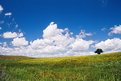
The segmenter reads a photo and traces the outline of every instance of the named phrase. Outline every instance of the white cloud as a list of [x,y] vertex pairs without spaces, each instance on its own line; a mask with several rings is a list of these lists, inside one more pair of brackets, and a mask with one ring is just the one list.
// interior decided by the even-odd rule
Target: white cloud
[[61,35],[63,31],[64,33],[64,30],[60,29],[57,28],[57,24],[56,24],[53,22],[51,22],[49,26],[44,30],[43,31],[43,38],[48,38],[53,37],[57,35]]
[[18,36],[16,32],[5,32],[4,34],[3,32],[3,37],[6,38],[14,38]]
[[10,32],[7,32],[3,33],[3,38],[11,38],[22,37],[23,35],[23,33]]
[[71,44],[72,48],[72,50],[77,51],[88,51],[88,50],[90,46],[94,41],[91,40],[87,41],[82,39],[78,39],[78,37],[73,44],[72,42],[72,46]]
[[109,35],[114,34],[121,34],[121,25],[115,25],[115,26],[111,28],[111,32],[109,32]]
[[[69,56],[74,55],[72,56],[81,55],[93,54],[87,50],[91,48],[90,47],[93,43],[95,41],[89,40],[85,40],[81,37],[78,34],[77,37],[73,36],[72,37],[72,32],[70,32],[67,28],[63,29],[59,29],[57,25],[53,22],[51,22],[43,31],[43,38],[39,38],[30,42],[29,46],[28,43],[28,41],[23,37],[18,37],[18,34],[16,39],[15,37],[12,42],[12,45],[16,47],[12,48],[9,48],[11,47],[5,48],[1,47],[0,50],[3,50],[1,51],[5,53],[0,53],[2,54],[11,55],[9,54],[16,55],[21,55],[37,57],[55,57],[59,56],[57,57],[64,56]],[[86,36],[90,36],[90,34],[86,34]]]
[[[60,29],[56,26],[58,25],[53,22],[51,22],[47,28],[46,27],[44,31],[43,29],[43,39],[39,39],[35,40],[34,41],[30,43],[30,48],[35,49],[36,49],[36,53],[38,52],[39,54],[37,55],[44,56],[63,56],[78,55],[82,55],[86,54],[87,50],[91,47],[89,46],[94,42],[91,40],[87,41],[79,37],[76,38],[71,36],[72,32],[70,32],[67,28],[63,29]],[[86,35],[90,36],[87,32]],[[89,51],[88,53],[90,54]]]
[[23,33],[17,33],[18,35],[18,37],[23,37],[24,36]]
[[112,38],[114,39],[108,39],[104,41],[102,41],[96,44],[95,46],[96,48],[100,48],[104,50],[106,52],[119,51],[121,51],[121,39],[117,38]]
[[2,12],[4,10],[1,4],[0,6],[0,12]]
[[77,34],[78,39],[79,38],[83,38],[94,35],[91,33],[86,33],[85,30],[81,30],[81,31],[78,36]]
[[28,41],[24,38],[26,37],[17,38],[19,37],[15,38],[14,38],[12,42],[12,45],[15,46],[23,46],[28,45]]
[[5,16],[11,16],[13,14],[10,12],[6,13],[5,12]]

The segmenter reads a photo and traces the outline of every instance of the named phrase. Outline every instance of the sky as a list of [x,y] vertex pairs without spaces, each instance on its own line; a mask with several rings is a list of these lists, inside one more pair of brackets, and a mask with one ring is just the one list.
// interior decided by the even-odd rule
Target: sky
[[121,0],[0,0],[0,55],[19,55],[37,57],[50,57],[69,56],[86,55],[90,55],[94,54],[93,52],[98,48],[100,48],[104,50],[104,52],[110,52],[121,51]]

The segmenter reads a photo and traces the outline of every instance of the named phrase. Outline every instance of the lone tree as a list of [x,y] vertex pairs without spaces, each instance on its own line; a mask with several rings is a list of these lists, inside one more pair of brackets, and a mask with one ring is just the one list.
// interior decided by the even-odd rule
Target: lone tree
[[103,50],[102,49],[98,49],[94,52],[98,54],[104,53],[103,52]]

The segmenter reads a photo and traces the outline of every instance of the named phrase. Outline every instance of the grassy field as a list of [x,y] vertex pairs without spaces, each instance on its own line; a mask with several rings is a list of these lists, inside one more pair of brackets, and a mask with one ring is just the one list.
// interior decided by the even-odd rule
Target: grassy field
[[87,56],[69,57],[51,58],[33,58],[18,56],[0,56],[0,81],[121,81],[121,54],[120,52],[118,53],[114,53],[98,55]]

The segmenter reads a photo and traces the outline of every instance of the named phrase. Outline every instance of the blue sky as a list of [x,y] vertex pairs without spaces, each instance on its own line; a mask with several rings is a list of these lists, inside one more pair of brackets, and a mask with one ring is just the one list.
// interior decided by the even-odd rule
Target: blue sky
[[[119,26],[121,23],[121,0],[0,0],[0,4],[4,9],[0,14],[0,21],[4,21],[3,25],[1,22],[0,27],[2,28],[0,31],[1,36],[5,32],[18,32],[20,29],[26,38],[26,40],[31,41],[35,40],[39,38],[42,38],[43,32],[43,30],[51,23],[49,22],[53,22],[57,23],[58,27],[58,28],[62,29],[67,28],[72,32],[74,33],[73,36],[75,36],[80,33],[81,30],[85,30],[85,32],[90,33],[93,35],[91,36],[83,38],[86,40],[90,40],[99,41],[116,38],[121,38],[120,31],[118,33],[114,33],[111,35],[107,35],[110,33],[108,32],[114,31],[110,29],[116,25],[117,26]],[[14,40],[12,39],[5,39],[1,37],[0,40],[1,40],[2,42]],[[9,12],[12,13],[11,15],[7,16],[4,14]],[[10,27],[7,25],[11,23]]]

